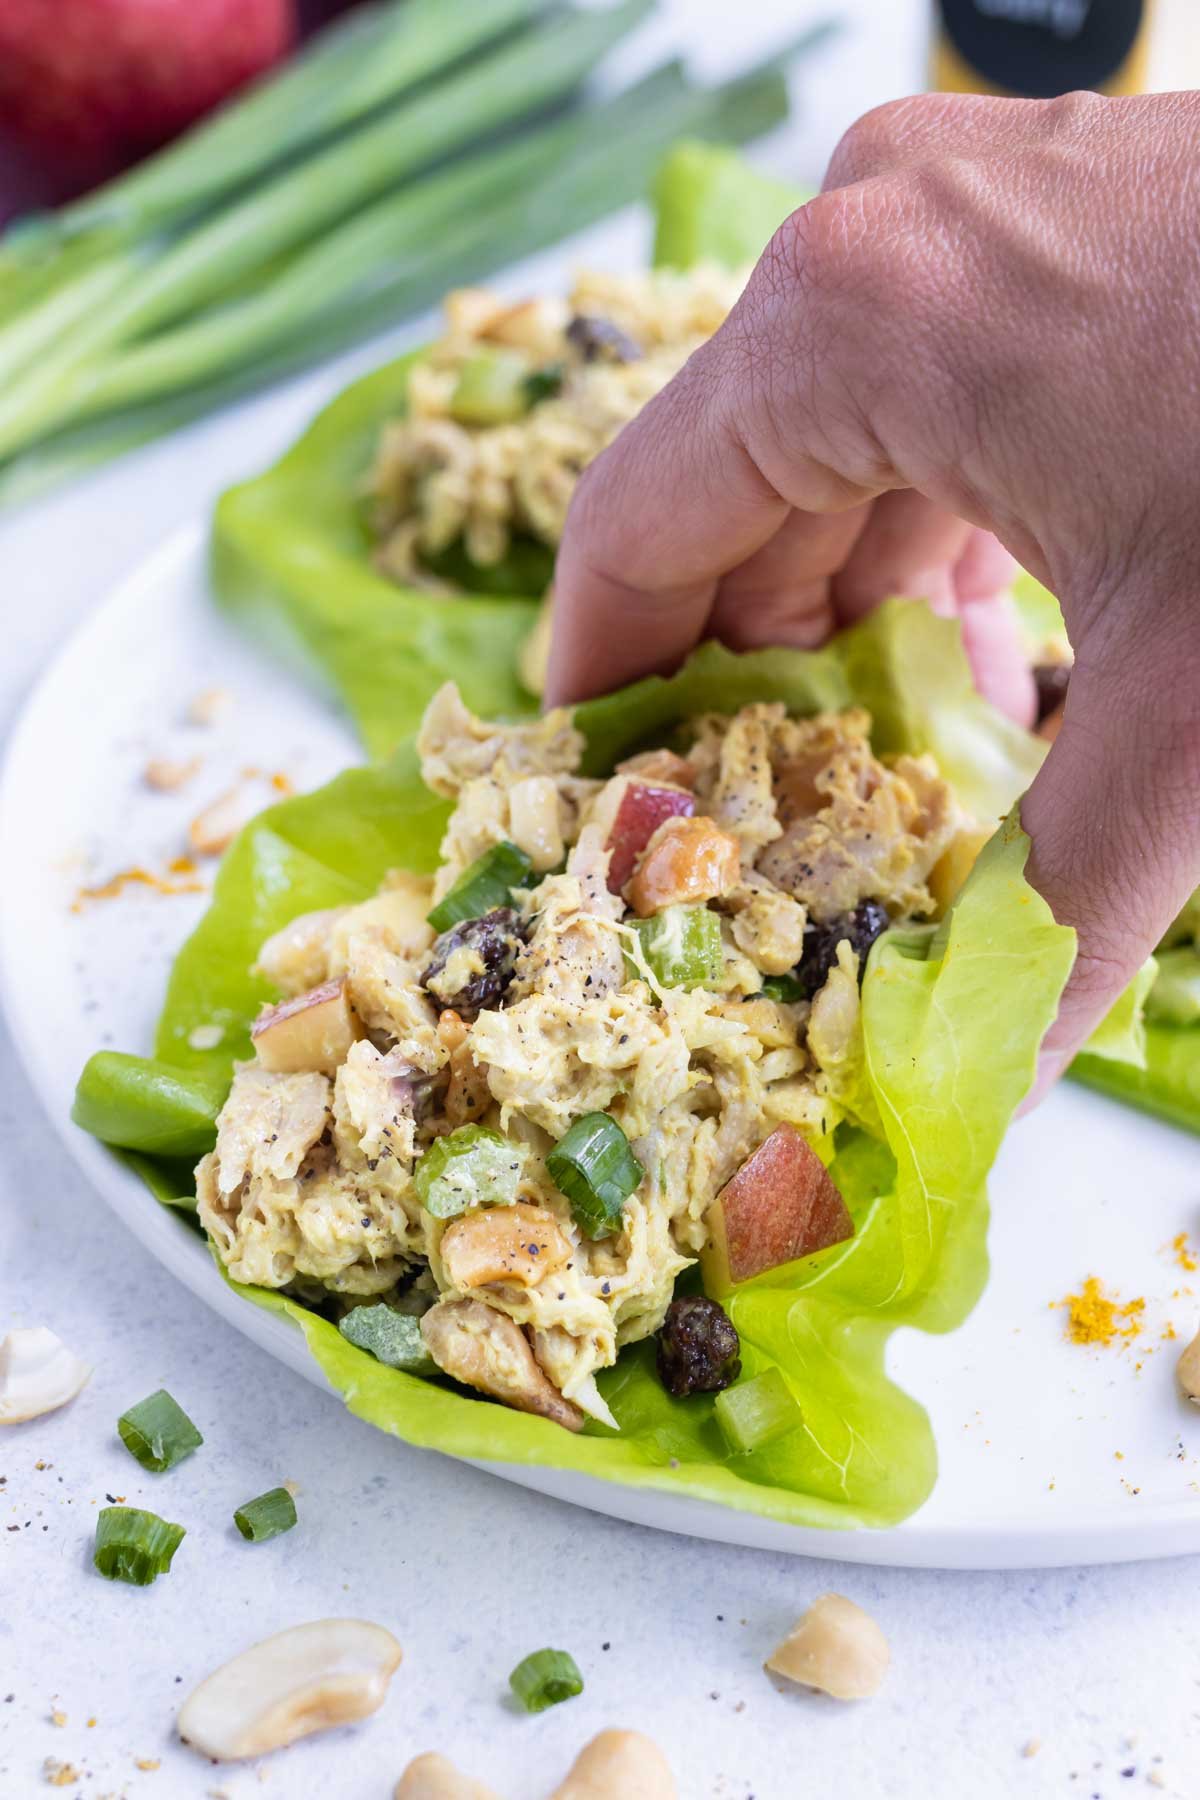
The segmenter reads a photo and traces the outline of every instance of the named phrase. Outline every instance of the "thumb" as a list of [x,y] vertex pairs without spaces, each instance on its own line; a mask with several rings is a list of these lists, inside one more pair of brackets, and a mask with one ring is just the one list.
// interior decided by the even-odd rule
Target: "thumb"
[[1084,641],[1073,672],[1062,727],[1021,806],[1021,819],[1032,845],[1027,874],[1060,923],[1073,926],[1079,936],[1076,963],[1042,1053],[1031,1104],[1051,1085],[1140,968],[1192,891],[1200,884],[1200,730],[1194,702],[1195,641],[1172,644],[1167,633],[1155,630],[1155,606],[1141,607],[1125,592],[1118,603],[1121,628],[1099,655]]

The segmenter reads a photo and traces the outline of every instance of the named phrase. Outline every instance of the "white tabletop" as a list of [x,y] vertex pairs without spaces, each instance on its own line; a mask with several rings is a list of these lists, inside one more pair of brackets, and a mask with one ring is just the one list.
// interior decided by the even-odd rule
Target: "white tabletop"
[[[97,1367],[91,1385],[69,1409],[0,1437],[0,1791],[15,1800],[45,1792],[44,1759],[73,1765],[80,1779],[63,1790],[93,1796],[385,1796],[412,1754],[440,1748],[511,1800],[547,1795],[585,1739],[609,1723],[648,1730],[668,1752],[687,1800],[781,1800],[830,1792],[847,1800],[1127,1794],[1147,1784],[1178,1796],[1200,1796],[1200,1613],[1190,1561],[1006,1576],[885,1571],[775,1557],[659,1535],[565,1507],[378,1435],[232,1331],[166,1275],[91,1195],[47,1127],[6,1039],[0,1036],[0,1327],[46,1323]],[[6,732],[32,681],[77,620],[161,537],[248,469],[234,412],[135,458],[0,526],[0,593],[7,629],[0,675],[0,719]],[[202,1763],[172,1738],[175,1707],[191,1685],[246,1643],[300,1620],[350,1613],[393,1629],[406,1653],[383,1713],[367,1724],[230,1773]],[[841,127],[864,106],[920,84],[924,7],[895,0],[841,6],[858,24],[797,86],[805,112],[772,149],[776,165],[812,182]],[[852,1708],[771,1686],[759,1665],[805,1604],[832,1586],[875,1612],[892,1642],[893,1672],[880,1698]],[[89,1568],[95,1509],[117,1495],[189,1524],[174,1571],[148,1592],[102,1582]],[[732,65],[826,7],[804,0],[729,9],[726,0],[674,0],[654,46],[683,39],[709,71]],[[205,1449],[167,1478],[144,1476],[115,1439],[116,1415],[164,1384],[205,1431]],[[586,1674],[584,1697],[533,1720],[505,1703],[506,1674],[523,1653],[546,1644],[570,1649]],[[282,447],[320,403],[380,354],[376,345],[257,402]],[[285,1479],[299,1483],[300,1529],[269,1546],[244,1546],[228,1524],[234,1505]]]

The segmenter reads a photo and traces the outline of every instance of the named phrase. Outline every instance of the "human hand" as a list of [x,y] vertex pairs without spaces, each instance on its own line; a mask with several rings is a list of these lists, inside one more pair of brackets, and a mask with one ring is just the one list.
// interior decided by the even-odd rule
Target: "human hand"
[[1043,1089],[1107,1010],[1200,879],[1200,359],[1199,94],[1113,100],[1081,94],[1046,103],[927,95],[867,114],[838,146],[822,194],[783,224],[726,324],[589,469],[578,488],[559,555],[548,698],[574,699],[677,664],[703,635],[740,647],[814,644],[891,593],[920,594],[959,614],[982,689],[1017,716],[1030,717],[1033,696],[1000,593],[1014,555],[1059,595],[1076,658],[1063,725],[1021,809],[1032,843],[1029,878],[1080,939],[1076,968],[1043,1053]]

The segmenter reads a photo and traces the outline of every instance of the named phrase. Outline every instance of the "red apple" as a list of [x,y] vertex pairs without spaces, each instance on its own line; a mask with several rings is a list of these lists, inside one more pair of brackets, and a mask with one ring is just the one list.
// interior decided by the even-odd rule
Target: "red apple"
[[612,893],[619,893],[631,876],[638,857],[645,848],[657,827],[670,817],[691,816],[694,811],[694,799],[691,794],[676,788],[655,786],[631,781],[622,796],[608,840],[611,855],[607,885]]
[[276,61],[292,46],[295,34],[294,0],[0,0],[0,129],[56,168],[68,171],[75,184],[102,178],[173,137]]
[[793,1126],[784,1122],[776,1128],[734,1175],[711,1205],[707,1218],[711,1238],[701,1257],[706,1290],[717,1294],[766,1270],[815,1253],[852,1237],[855,1226],[843,1199],[820,1158]]

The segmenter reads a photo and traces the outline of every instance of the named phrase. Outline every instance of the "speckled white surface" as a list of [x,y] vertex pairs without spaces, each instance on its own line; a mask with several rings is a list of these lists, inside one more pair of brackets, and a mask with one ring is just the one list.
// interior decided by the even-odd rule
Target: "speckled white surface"
[[[89,1192],[47,1129],[6,1040],[0,1039],[0,1325],[47,1322],[98,1367],[91,1385],[69,1410],[0,1437],[0,1796],[21,1800],[44,1793],[47,1756],[79,1770],[67,1793],[187,1800],[212,1793],[382,1800],[413,1753],[440,1747],[511,1800],[546,1796],[584,1739],[608,1723],[643,1727],[668,1750],[686,1800],[782,1800],[829,1793],[851,1800],[1008,1800],[1008,1796],[1119,1796],[1143,1789],[1200,1796],[1200,1621],[1195,1560],[1026,1575],[953,1575],[840,1567],[674,1539],[582,1513],[380,1438],[227,1327],[161,1270]],[[170,528],[255,464],[237,413],[190,432],[0,527],[0,598],[8,631],[0,672],[0,720],[6,730],[32,679],[79,617]],[[383,1712],[369,1724],[232,1773],[205,1766],[171,1738],[180,1694],[238,1647],[297,1620],[349,1613],[375,1618],[397,1633],[406,1655]],[[759,1663],[809,1598],[833,1585],[874,1610],[893,1643],[894,1671],[880,1699],[851,1709],[772,1687]],[[919,5],[860,2],[845,9],[863,28],[826,62],[816,108],[777,150],[777,162],[812,180],[842,121],[919,78]],[[147,1592],[101,1583],[88,1566],[95,1511],[109,1493],[152,1506],[190,1527],[172,1574]],[[113,1434],[117,1413],[157,1385],[169,1386],[207,1434],[203,1451],[161,1481],[137,1470]],[[820,7],[801,0],[734,10],[711,0],[675,0],[659,33],[685,37],[715,67]],[[532,1646],[570,1647],[588,1678],[585,1697],[535,1720],[516,1715],[503,1698],[507,1669]],[[303,1529],[264,1547],[245,1546],[226,1522],[238,1502],[285,1478],[299,1482]],[[259,403],[255,418],[280,447],[370,353],[360,353]]]

